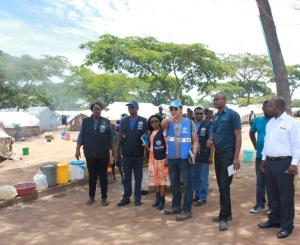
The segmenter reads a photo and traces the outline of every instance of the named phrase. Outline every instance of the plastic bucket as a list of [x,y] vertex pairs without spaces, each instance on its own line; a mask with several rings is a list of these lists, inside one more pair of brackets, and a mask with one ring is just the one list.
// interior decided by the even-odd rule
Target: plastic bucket
[[70,133],[66,132],[64,136],[64,139],[68,141],[70,140]]
[[56,185],[57,179],[57,166],[54,164],[47,164],[41,167],[41,171],[42,171],[45,176],[46,174],[48,185],[49,187],[54,186]]
[[243,151],[244,157],[244,163],[249,163],[253,162],[254,152],[253,150],[245,150]]
[[61,131],[60,133],[61,139],[64,139],[64,137],[66,133],[66,131]]
[[71,161],[70,168],[71,169],[70,180],[79,180],[84,179],[85,173],[85,162],[83,161]]
[[29,155],[29,148],[27,147],[23,147],[25,148],[22,148],[23,155]]
[[57,184],[67,184],[69,179],[69,164],[67,163],[58,163],[57,166],[57,176],[56,180]]

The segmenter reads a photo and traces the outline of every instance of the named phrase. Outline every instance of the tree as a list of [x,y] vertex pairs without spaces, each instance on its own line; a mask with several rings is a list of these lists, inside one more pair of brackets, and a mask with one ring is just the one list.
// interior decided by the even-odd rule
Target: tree
[[53,76],[63,77],[65,69],[67,69],[69,64],[65,58],[60,56],[50,57],[52,56],[44,56],[40,59],[35,59],[28,55],[24,55],[20,57],[11,56],[1,51],[0,52],[0,84],[1,88],[0,105],[3,108],[8,108],[15,107],[18,109],[25,109],[33,105],[50,105],[51,100],[41,88],[40,85],[45,81],[50,81]]
[[227,100],[227,101],[231,103],[236,101],[237,99],[245,94],[245,91],[243,87],[239,86],[237,82],[225,82],[227,83],[222,83],[212,84],[208,85],[203,92],[202,99],[203,99],[207,96],[209,96],[221,91],[225,94],[226,94]]
[[244,54],[234,55],[230,55],[224,58],[224,62],[230,67],[232,72],[230,76],[240,87],[244,89],[243,97],[244,95],[247,99],[247,106],[250,102],[250,96],[263,96],[267,95],[271,93],[271,89],[266,86],[266,82],[269,82],[271,78],[271,68],[268,61],[267,56],[249,54],[248,52]]
[[72,74],[69,79],[71,81],[69,85],[79,92],[80,97],[89,103],[96,101],[102,102],[104,106],[106,106],[115,101],[126,101],[129,99],[134,98],[134,94],[130,94],[134,88],[135,80],[136,79],[128,77],[126,74],[97,74],[92,71],[86,67],[76,67],[72,69]]
[[263,28],[266,40],[270,55],[273,67],[274,77],[276,82],[277,94],[285,99],[287,104],[287,110],[291,115],[291,99],[288,79],[288,75],[284,60],[282,54],[279,42],[277,35],[276,29],[272,14],[271,8],[268,0],[256,0],[258,8],[260,13],[261,21]]
[[[157,86],[166,93],[168,100],[182,97],[184,90],[188,91],[196,86],[200,90],[205,87],[208,83],[213,82],[222,77],[227,73],[227,69],[216,55],[202,44],[182,44],[166,43],[160,42],[152,37],[143,38],[137,37],[117,38],[119,37],[107,34],[102,36],[96,41],[92,41],[81,45],[81,48],[89,50],[89,53],[86,58],[86,64],[89,65],[97,64],[99,68],[111,72],[127,72],[136,76],[145,82],[156,81],[149,86]],[[171,94],[169,86],[170,85],[169,78],[171,75],[174,79],[175,83]]]
[[300,65],[295,65],[291,66],[287,66],[288,74],[289,78],[290,96],[292,98],[294,93],[296,89],[300,87]]

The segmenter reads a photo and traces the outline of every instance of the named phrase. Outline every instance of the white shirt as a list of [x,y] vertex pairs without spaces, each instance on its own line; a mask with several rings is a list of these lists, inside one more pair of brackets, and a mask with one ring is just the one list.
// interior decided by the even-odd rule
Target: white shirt
[[266,132],[263,151],[262,152],[262,160],[266,160],[267,156],[268,157],[292,156],[292,160],[291,165],[297,165],[300,158],[300,124],[295,121],[292,117],[288,115],[284,112],[280,117],[270,119],[266,126]]

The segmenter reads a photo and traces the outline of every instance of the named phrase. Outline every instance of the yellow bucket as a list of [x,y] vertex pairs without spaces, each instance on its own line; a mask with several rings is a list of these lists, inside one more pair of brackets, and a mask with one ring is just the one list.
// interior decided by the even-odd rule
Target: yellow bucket
[[57,166],[57,184],[67,184],[69,180],[69,164],[67,163],[58,163]]

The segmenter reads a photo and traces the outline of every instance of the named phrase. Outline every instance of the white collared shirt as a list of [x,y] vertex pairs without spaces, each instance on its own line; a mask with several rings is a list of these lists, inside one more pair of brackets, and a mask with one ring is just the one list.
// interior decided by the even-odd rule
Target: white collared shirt
[[293,118],[284,112],[280,117],[276,118],[275,117],[271,119],[266,126],[266,134],[264,143],[264,147],[262,153],[262,160],[266,160],[266,157],[272,157],[291,156],[292,160],[291,165],[297,165],[300,158],[300,124],[296,122]]

